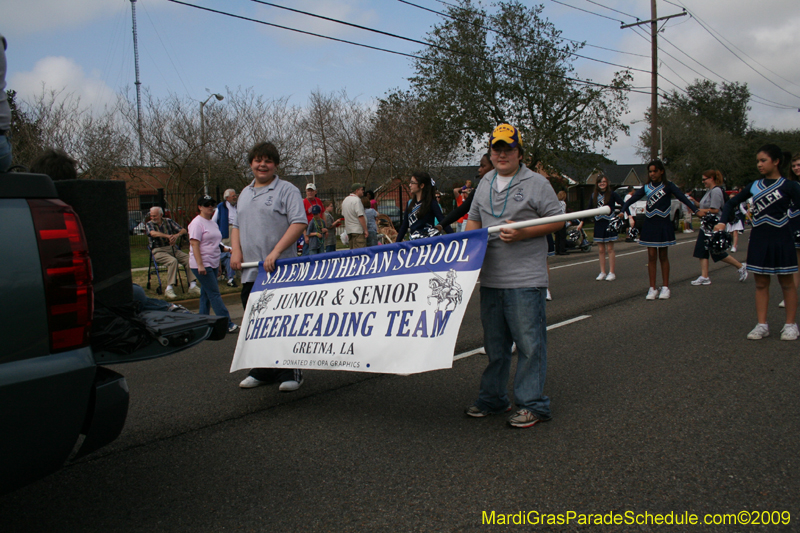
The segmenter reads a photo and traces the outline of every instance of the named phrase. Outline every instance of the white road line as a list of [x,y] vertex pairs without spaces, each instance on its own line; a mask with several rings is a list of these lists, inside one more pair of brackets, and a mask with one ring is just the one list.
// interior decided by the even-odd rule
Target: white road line
[[[584,261],[549,267],[550,270],[572,267],[584,264],[599,262],[599,258],[595,259]],[[643,246],[643,249],[630,252],[622,254],[616,254],[617,258],[646,252],[647,248]],[[685,244],[695,244],[695,241],[685,241],[677,243],[674,246]]]
[[[551,325],[546,328],[548,331],[586,319],[591,317],[589,315],[583,315],[555,324]],[[484,348],[480,346],[480,348],[454,355],[453,360],[455,361],[464,358],[469,357],[476,354],[481,354],[485,353]]]

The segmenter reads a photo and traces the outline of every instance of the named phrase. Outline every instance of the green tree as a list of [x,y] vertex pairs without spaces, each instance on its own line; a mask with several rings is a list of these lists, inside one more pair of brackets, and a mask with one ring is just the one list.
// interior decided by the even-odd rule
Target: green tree
[[724,82],[720,85],[709,80],[697,80],[686,88],[686,94],[679,93],[674,89],[665,99],[663,107],[683,110],[697,117],[704,119],[721,130],[737,137],[743,137],[748,129],[748,117],[750,92],[746,84]]
[[449,18],[434,27],[426,37],[429,47],[418,54],[423,58],[415,61],[415,74],[411,81],[416,92],[426,105],[441,139],[475,150],[498,123],[508,122],[519,128],[522,133],[526,150],[534,163],[552,164],[559,154],[562,161],[565,154],[590,151],[598,144],[608,150],[620,131],[627,134],[628,128],[619,119],[627,110],[627,93],[632,77],[628,71],[618,72],[607,86],[585,84],[577,81],[572,62],[574,55],[583,45],[566,43],[553,24],[541,16],[543,6],[528,8],[516,0],[496,3],[497,11],[490,14],[480,5],[468,0],[461,0],[458,5],[447,8]]

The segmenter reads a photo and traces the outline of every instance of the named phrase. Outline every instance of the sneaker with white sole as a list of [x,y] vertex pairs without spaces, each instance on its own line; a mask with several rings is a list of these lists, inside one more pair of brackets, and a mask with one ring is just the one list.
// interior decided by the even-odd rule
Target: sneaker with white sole
[[737,247],[733,246],[731,249],[731,252],[734,253],[737,251]]
[[549,289],[547,289],[546,294],[546,301],[552,301],[552,297],[550,292]]
[[178,297],[177,296],[173,289],[169,288],[170,289],[166,289],[165,294],[164,292],[166,298],[171,299],[175,299]]
[[606,279],[607,275],[606,273],[602,272],[597,275],[596,280],[601,281]]
[[699,276],[697,279],[691,282],[691,285],[698,286],[705,285],[709,285],[712,283],[711,282],[710,278]]
[[509,404],[506,408],[501,411],[494,412],[487,410],[483,410],[478,407],[473,405],[465,409],[465,415],[475,418],[480,418],[489,416],[493,414],[497,414],[506,412],[510,412],[512,410],[512,406]]
[[518,410],[515,414],[508,419],[508,424],[517,428],[529,428],[542,421],[538,418],[533,413],[528,410],[523,408]]
[[190,287],[188,290],[188,294],[190,295],[199,297],[201,293],[201,290],[199,286],[195,285],[194,287]]
[[646,296],[646,300],[655,300],[658,295],[658,290],[653,287],[650,287]]
[[290,380],[282,382],[279,387],[279,392],[292,392],[298,390],[305,380],[302,378],[298,381],[294,380]]
[[228,327],[228,333],[233,333],[239,330],[239,326],[237,324],[233,323]]
[[669,288],[665,286],[661,288],[658,298],[661,300],[665,300],[670,298],[671,294]]
[[792,324],[785,324],[781,331],[781,340],[787,340],[789,341],[796,340],[800,334],[797,324]]
[[616,279],[616,275],[614,273],[610,273],[606,276],[605,281],[613,281]]
[[739,280],[740,282],[744,282],[747,278],[748,276],[748,272],[746,267],[746,263],[743,263],[741,267],[737,270],[739,276]]
[[247,376],[245,379],[240,382],[239,387],[246,389],[253,388],[264,385],[268,385],[268,382],[259,380],[251,376]]
[[781,308],[785,308],[785,300],[783,300],[779,303],[778,307]]
[[769,336],[769,332],[768,325],[764,324],[757,324],[755,328],[747,335],[747,339],[754,340],[759,340],[765,337]]

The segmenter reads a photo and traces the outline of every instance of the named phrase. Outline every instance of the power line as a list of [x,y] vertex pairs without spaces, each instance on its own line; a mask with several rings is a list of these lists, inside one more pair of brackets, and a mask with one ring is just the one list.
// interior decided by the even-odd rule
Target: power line
[[[456,17],[447,13],[440,12],[411,2],[407,0],[397,0],[401,3],[449,18],[456,21],[469,23],[482,29],[507,37],[513,37],[508,34],[479,23]],[[572,52],[566,52],[571,55],[580,58],[630,70],[642,72],[649,72],[644,70],[632,67],[593,58]],[[525,42],[532,44],[529,40],[521,39]],[[571,41],[568,38],[563,40]],[[259,0],[251,0],[255,1]]]
[[588,2],[597,6],[602,7],[611,11],[616,12],[629,17],[633,18],[637,20],[641,20],[637,17],[629,14],[599,3],[593,0],[585,0]]
[[777,87],[787,93],[800,99],[800,95],[792,93],[782,87],[758,71],[751,65],[734,52],[714,34],[716,33],[747,57],[776,76],[789,83],[798,86],[798,85],[784,78],[748,55],[714,29],[713,33],[709,27],[706,26],[706,23],[695,14],[684,7],[704,30],[732,54],[757,74]]
[[[647,55],[624,51],[600,46],[568,38],[562,37],[563,40],[578,44],[583,44],[586,46],[622,54],[647,58]],[[406,3],[427,11],[446,16],[448,16],[435,10],[413,4],[404,0],[397,0],[403,3]],[[459,6],[455,5],[444,0],[434,0],[449,7],[454,7],[458,8]]]
[[555,3],[578,10],[584,12],[603,18],[624,24],[624,21],[623,21],[597,13],[575,6],[566,3],[559,0],[549,0]]
[[[433,60],[416,55],[397,51],[324,35],[264,21],[192,4],[178,0],[167,0],[167,1],[213,13],[290,31],[302,34],[321,38],[374,50],[380,51],[428,62],[435,61],[447,64],[453,64],[442,60]],[[518,66],[501,63],[513,68],[530,72],[536,74],[559,78],[564,80],[586,85],[617,90],[624,90],[630,92],[642,92],[634,89],[615,87],[608,85],[550,73]],[[448,49],[420,41],[423,45],[441,49],[449,53],[459,53]],[[470,57],[484,62],[486,58],[480,58],[472,55],[461,53],[464,57]],[[403,38],[403,39],[413,41],[413,39]]]

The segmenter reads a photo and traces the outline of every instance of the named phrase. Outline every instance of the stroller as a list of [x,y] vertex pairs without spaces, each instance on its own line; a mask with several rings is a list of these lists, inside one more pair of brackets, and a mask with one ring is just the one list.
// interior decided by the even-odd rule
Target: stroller
[[[583,252],[587,252],[591,250],[591,243],[588,239],[587,235],[583,229],[578,229],[577,224],[567,229],[566,246],[567,249],[579,249]],[[573,221],[576,223],[579,221]]]

